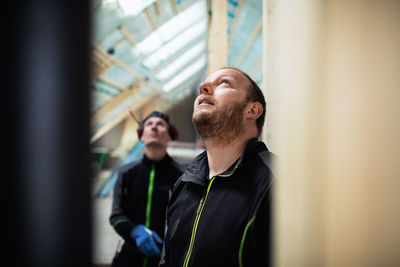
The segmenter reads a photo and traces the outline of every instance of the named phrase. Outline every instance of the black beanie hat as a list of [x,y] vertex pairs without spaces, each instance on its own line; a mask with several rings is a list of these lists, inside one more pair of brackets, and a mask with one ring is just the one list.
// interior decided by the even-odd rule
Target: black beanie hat
[[154,111],[148,115],[142,122],[143,125],[149,118],[154,117],[159,117],[166,121],[168,124],[169,125],[170,125],[169,118],[169,116],[163,113],[156,111]]

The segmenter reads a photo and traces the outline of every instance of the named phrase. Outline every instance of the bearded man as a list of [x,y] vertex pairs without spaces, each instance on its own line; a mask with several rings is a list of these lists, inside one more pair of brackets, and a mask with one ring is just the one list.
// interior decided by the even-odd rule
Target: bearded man
[[239,69],[227,67],[212,73],[200,86],[200,94],[196,99],[194,105],[193,122],[206,146],[206,150],[197,157],[175,184],[173,193],[168,205],[167,230],[160,266],[206,267],[215,266],[268,266],[270,262],[270,252],[271,188],[272,179],[271,164],[272,155],[263,142],[258,141],[265,119],[265,100],[261,90],[251,78]]

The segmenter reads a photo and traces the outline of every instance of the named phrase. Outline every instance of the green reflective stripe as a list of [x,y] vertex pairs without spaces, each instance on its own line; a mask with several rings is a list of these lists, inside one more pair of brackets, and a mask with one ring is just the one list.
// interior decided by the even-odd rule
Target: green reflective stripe
[[233,169],[231,173],[227,174],[220,174],[216,176],[223,177],[227,177],[232,176],[235,171],[238,167],[238,164],[237,164],[234,169]]
[[[147,197],[147,201],[145,219],[145,226],[146,228],[150,228],[150,218],[151,212],[152,198],[154,185],[155,169],[155,165],[152,165],[152,168],[150,172],[149,179],[148,192]],[[143,267],[146,267],[147,265],[148,258],[146,257],[143,262]]]
[[111,225],[114,227],[116,226],[120,223],[125,222],[129,222],[129,220],[127,219],[120,219],[118,220]]
[[243,249],[245,240],[246,238],[247,232],[249,228],[253,223],[255,219],[255,217],[253,217],[247,224],[244,231],[241,242],[239,250],[238,261],[239,259],[239,267],[243,267],[242,258]]
[[149,181],[148,190],[147,201],[146,210],[145,225],[148,229],[150,226],[150,218],[152,201],[152,197],[154,184],[155,171],[155,167],[153,164],[151,171],[150,170]]
[[208,195],[211,185],[213,182],[215,177],[213,177],[210,182],[208,186],[207,191],[205,197],[201,200],[200,205],[201,203],[200,209],[197,213],[193,227],[191,237],[188,251],[184,261],[183,267],[187,267],[188,265],[191,253],[193,248],[193,244],[195,239],[196,234],[199,220],[204,207],[205,203],[207,199]]

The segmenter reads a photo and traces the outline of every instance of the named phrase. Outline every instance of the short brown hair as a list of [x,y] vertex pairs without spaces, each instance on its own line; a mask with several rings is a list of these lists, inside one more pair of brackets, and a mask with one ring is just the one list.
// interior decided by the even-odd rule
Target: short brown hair
[[247,96],[247,101],[259,102],[262,106],[263,107],[263,111],[259,118],[257,118],[256,123],[256,124],[258,131],[258,136],[260,136],[262,131],[265,119],[266,109],[266,102],[263,94],[261,90],[257,84],[249,75],[237,68],[233,67],[224,67],[220,69],[230,69],[235,70],[239,72],[245,76],[249,82],[249,84]]

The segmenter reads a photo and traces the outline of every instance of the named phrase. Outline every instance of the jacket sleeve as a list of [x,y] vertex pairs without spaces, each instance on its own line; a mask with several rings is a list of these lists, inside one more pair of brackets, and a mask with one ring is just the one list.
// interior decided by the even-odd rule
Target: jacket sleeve
[[127,203],[127,197],[125,193],[125,179],[126,171],[122,170],[118,172],[118,174],[116,183],[114,187],[112,207],[111,215],[110,216],[109,221],[111,225],[115,230],[123,239],[127,240],[131,239],[130,233],[135,225],[131,222],[126,213]]

